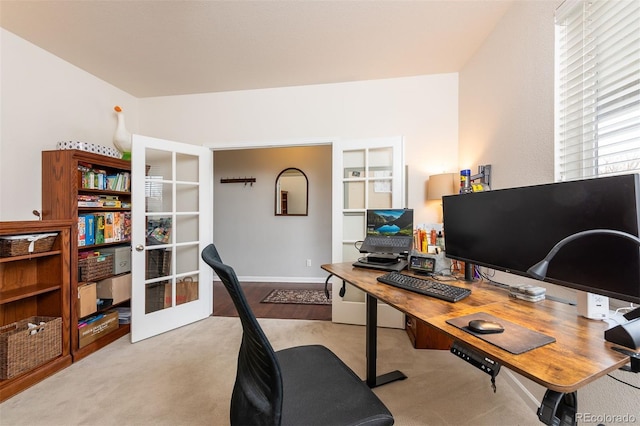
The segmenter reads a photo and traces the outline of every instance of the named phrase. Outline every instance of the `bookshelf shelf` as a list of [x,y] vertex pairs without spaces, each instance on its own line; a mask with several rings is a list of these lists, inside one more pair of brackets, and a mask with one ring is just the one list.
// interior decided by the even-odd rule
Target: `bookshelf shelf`
[[[7,333],[22,332],[12,324],[36,317],[61,318],[60,338],[61,354],[23,371],[21,369],[7,374],[6,378],[0,380],[0,402],[5,400],[71,364],[72,360],[70,352],[70,242],[73,222],[69,220],[44,220],[42,221],[22,221],[0,222],[0,236],[14,236],[55,232],[57,235],[51,249],[45,252],[28,255],[20,255],[0,258],[0,327],[7,327],[3,332]],[[7,353],[7,358],[0,361],[8,365],[15,353],[22,357],[26,357],[36,349],[41,352],[42,347],[30,348],[29,343],[23,346],[13,346],[21,351]]]
[[[99,216],[106,225],[113,216],[106,215],[119,215],[118,219],[113,220],[114,229],[120,223],[120,233],[114,230],[113,235],[114,240],[108,241],[108,230],[104,229],[104,242],[99,242],[97,226],[90,226],[96,232],[92,241],[87,235],[83,246],[79,244],[82,226],[74,226],[71,238],[71,318],[70,322],[71,352],[74,362],[87,356],[130,332],[130,324],[120,324],[112,331],[108,332],[89,344],[80,347],[80,331],[78,327],[80,316],[78,299],[79,295],[78,287],[88,281],[80,281],[78,270],[78,260],[81,253],[99,251],[104,248],[115,246],[130,246],[130,215],[131,197],[130,184],[131,162],[101,155],[78,150],[58,150],[42,152],[42,214],[45,219],[54,219],[63,218],[73,220],[76,225],[82,217],[91,216],[97,223]],[[98,198],[108,200],[116,199],[127,207],[106,206],[84,207],[78,206],[79,200],[94,200]],[[113,176],[120,177],[116,187],[112,180]],[[130,302],[119,303],[123,307]]]
[[59,291],[59,285],[48,283],[37,283],[39,284],[29,285],[16,289],[6,290],[0,290],[0,305],[10,304],[11,303],[21,299],[35,296],[51,292]]

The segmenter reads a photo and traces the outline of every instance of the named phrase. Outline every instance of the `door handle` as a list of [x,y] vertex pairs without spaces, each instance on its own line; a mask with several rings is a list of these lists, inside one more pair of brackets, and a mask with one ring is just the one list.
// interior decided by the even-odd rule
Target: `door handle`
[[144,246],[140,244],[138,244],[138,246],[137,244],[135,248],[137,252],[138,250],[139,252],[144,251]]

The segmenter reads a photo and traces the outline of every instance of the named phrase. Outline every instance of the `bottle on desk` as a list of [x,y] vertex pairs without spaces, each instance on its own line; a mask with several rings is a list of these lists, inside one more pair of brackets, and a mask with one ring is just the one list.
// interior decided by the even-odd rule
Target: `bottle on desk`
[[443,251],[444,251],[445,246],[444,237],[443,231],[439,231],[437,235],[436,242],[436,246],[438,246],[442,252]]

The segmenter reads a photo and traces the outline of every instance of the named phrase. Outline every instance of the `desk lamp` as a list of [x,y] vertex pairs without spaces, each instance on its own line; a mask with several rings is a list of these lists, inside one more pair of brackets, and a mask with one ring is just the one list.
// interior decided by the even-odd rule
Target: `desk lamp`
[[[458,192],[459,182],[459,176],[455,173],[445,173],[443,174],[431,175],[427,183],[427,200],[438,200],[442,204],[442,197],[444,196],[456,194]],[[442,207],[440,210],[440,217],[442,214]]]
[[[568,236],[556,243],[543,260],[534,265],[527,270],[527,273],[534,278],[542,281],[546,276],[548,267],[550,262],[560,249],[567,243],[585,236],[592,235],[612,235],[622,237],[630,240],[640,246],[640,238],[628,233],[620,231],[607,229],[595,229],[578,232]],[[630,317],[632,318],[627,323],[618,325],[605,331],[605,340],[623,346],[634,349],[640,348],[640,319],[637,315],[637,312],[640,308],[637,308]]]

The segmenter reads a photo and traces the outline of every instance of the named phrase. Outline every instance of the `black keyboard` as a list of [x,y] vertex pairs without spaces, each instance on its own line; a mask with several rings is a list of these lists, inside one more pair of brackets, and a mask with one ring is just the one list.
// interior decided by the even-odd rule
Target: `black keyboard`
[[415,292],[420,294],[437,298],[450,302],[456,302],[463,299],[471,294],[471,290],[461,287],[454,286],[433,280],[411,276],[397,272],[390,272],[377,278],[378,281],[396,287]]
[[392,238],[386,237],[374,237],[368,236],[366,242],[368,245],[380,247],[405,247],[409,244],[409,240],[412,240],[412,237],[405,238],[401,237],[396,237]]

